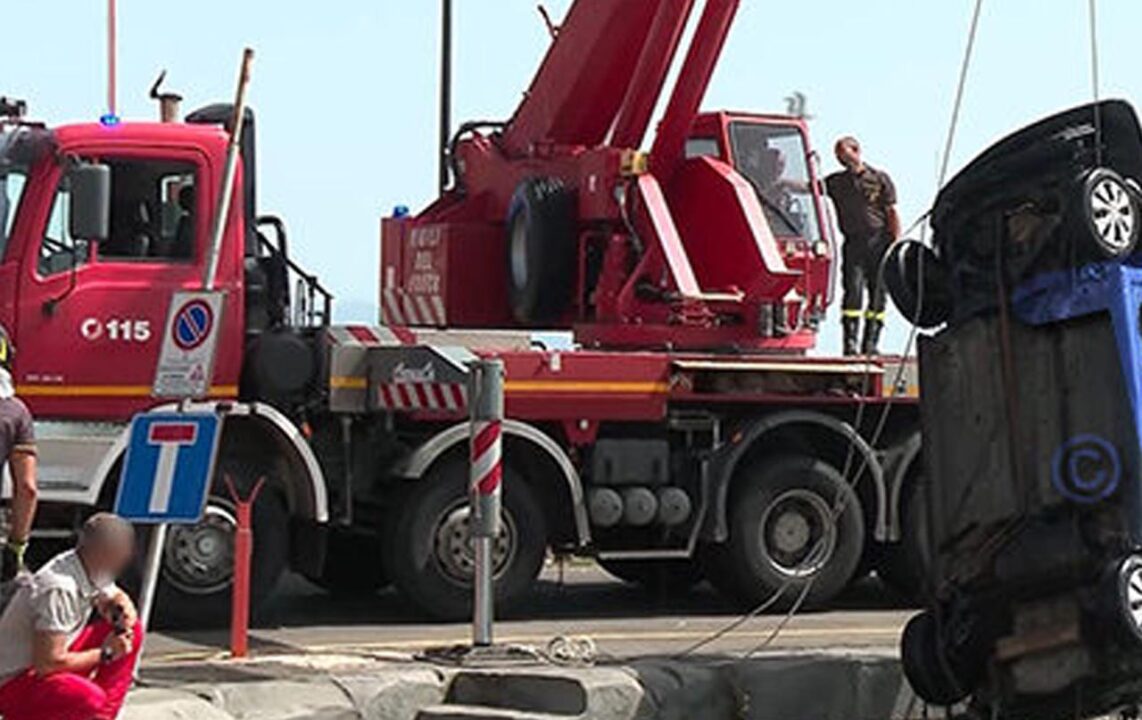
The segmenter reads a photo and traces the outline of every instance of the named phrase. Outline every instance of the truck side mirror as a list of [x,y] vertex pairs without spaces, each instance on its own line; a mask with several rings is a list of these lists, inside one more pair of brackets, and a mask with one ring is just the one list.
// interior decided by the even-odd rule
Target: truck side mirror
[[109,166],[105,164],[82,163],[74,166],[67,172],[70,189],[69,220],[69,233],[72,238],[94,241],[104,241],[109,235],[111,187],[111,174]]

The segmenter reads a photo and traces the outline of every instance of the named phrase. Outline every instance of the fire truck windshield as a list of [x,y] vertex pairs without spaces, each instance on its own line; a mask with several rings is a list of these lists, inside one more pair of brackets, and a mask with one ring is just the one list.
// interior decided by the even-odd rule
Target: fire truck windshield
[[4,256],[23,190],[28,170],[33,163],[46,152],[50,151],[51,143],[51,134],[42,129],[25,126],[7,128],[0,124],[0,257]]
[[797,235],[813,242],[821,239],[816,203],[811,190],[812,184],[804,138],[798,127],[787,125],[766,124],[759,122],[735,121],[730,124],[730,137],[735,168],[754,185],[765,211],[768,222],[776,235]]

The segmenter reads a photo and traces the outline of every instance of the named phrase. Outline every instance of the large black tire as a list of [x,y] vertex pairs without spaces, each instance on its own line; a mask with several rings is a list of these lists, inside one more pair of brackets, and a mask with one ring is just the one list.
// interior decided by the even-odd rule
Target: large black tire
[[[861,562],[865,535],[863,510],[857,494],[836,469],[824,461],[805,456],[793,455],[757,461],[738,476],[730,504],[729,540],[710,549],[707,577],[718,589],[752,608],[770,600],[785,588],[772,606],[776,609],[788,608],[805,592],[802,608],[823,607],[847,586]],[[842,510],[832,521],[837,507]]]
[[334,529],[329,533],[324,566],[320,575],[307,578],[334,596],[345,598],[369,597],[389,584],[381,561],[383,544],[378,536],[354,532],[344,529]]
[[[412,601],[412,605],[437,620],[459,621],[471,618],[473,597],[472,580],[472,555],[466,520],[468,501],[467,464],[455,457],[439,463],[420,481],[411,486],[393,513],[384,549],[387,573],[397,587]],[[547,549],[546,517],[534,493],[521,477],[505,465],[503,489],[503,532],[496,542],[497,563],[495,585],[497,611],[508,613],[530,591],[540,571]]]
[[935,617],[926,610],[914,616],[907,623],[901,638],[901,659],[904,673],[914,692],[926,703],[938,706],[951,706],[966,698],[972,689],[957,679],[949,667],[949,661],[943,654]]
[[1118,173],[1108,168],[1095,168],[1084,175],[1079,182],[1079,213],[1094,247],[1102,257],[1113,259],[1121,258],[1133,252],[1137,244],[1142,221],[1140,217],[1139,204],[1135,194]]
[[929,588],[931,584],[931,557],[928,548],[928,513],[926,505],[926,487],[924,477],[918,473],[908,476],[901,490],[900,503],[901,536],[899,541],[882,546],[876,562],[876,567],[878,578],[901,599],[914,604],[930,596]]
[[569,304],[576,273],[576,231],[574,197],[558,180],[547,178],[533,178],[522,181],[515,191],[509,206],[507,221],[507,272],[512,312],[517,321],[524,324],[535,325],[557,320]]
[[599,559],[599,564],[605,571],[622,581],[640,586],[658,596],[676,595],[685,593],[703,580],[703,572],[700,563],[693,559],[649,560],[607,560]]
[[[155,608],[156,621],[161,626],[188,627],[221,627],[230,622],[233,560],[233,530],[236,514],[223,480],[228,473],[240,493],[246,497],[259,478],[267,473],[251,462],[223,457],[219,461],[203,521],[193,526],[172,526],[169,530],[163,557],[162,573],[157,592]],[[289,552],[289,513],[284,499],[268,478],[253,508],[253,544],[251,574],[251,614],[256,619],[259,611],[271,595],[288,564]],[[142,548],[149,539],[148,533],[141,533]]]
[[944,265],[930,248],[914,240],[902,240],[890,246],[884,261],[884,278],[885,288],[900,313],[909,321],[921,328],[930,329],[947,322],[952,315],[953,305],[950,278]]

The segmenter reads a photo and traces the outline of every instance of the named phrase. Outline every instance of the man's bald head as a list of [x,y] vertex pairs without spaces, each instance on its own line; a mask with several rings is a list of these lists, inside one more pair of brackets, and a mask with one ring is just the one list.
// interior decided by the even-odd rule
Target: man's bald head
[[862,167],[861,154],[861,149],[859,141],[854,136],[843,136],[836,141],[834,148],[835,154],[839,163],[847,169],[852,170],[858,170]]
[[77,548],[88,567],[89,573],[104,574],[115,578],[123,571],[134,555],[135,534],[132,525],[122,518],[112,513],[100,512],[89,517],[80,530]]

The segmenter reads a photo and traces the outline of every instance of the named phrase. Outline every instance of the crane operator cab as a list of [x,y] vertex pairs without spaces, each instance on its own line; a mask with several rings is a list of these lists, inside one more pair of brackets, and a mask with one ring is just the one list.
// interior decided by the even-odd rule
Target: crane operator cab
[[811,148],[804,120],[798,117],[723,113],[706,113],[699,116],[685,149],[686,158],[706,156],[717,158],[731,166],[754,187],[768,224],[788,268],[802,275],[796,287],[798,294],[812,300],[804,318],[814,326],[819,323],[831,298],[833,263],[835,249],[819,179],[817,154]]
[[886,258],[886,283],[901,313],[935,333],[921,339],[919,361],[924,390],[921,402],[926,484],[922,512],[931,569],[926,610],[907,624],[901,647],[905,672],[918,695],[933,705],[971,704],[979,717],[1092,717],[1142,700],[1142,378],[1142,256],[1135,250],[1142,221],[1138,181],[1142,179],[1142,131],[1130,105],[1110,100],[1051,116],[1002,140],[975,159],[941,190],[932,212],[933,247],[900,242]]

